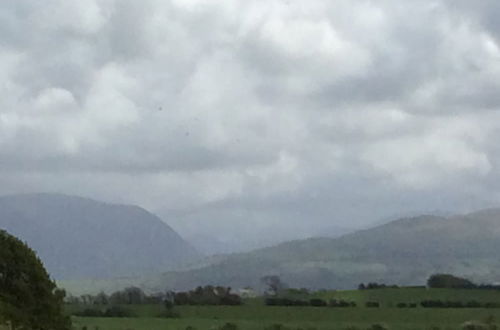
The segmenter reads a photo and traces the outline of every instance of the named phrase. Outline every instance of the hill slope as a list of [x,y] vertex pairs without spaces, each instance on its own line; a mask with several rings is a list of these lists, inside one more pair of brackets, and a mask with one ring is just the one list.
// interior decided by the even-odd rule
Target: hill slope
[[28,243],[36,251],[53,277],[57,279],[92,278],[112,277],[163,271],[170,269],[181,263],[187,262],[199,257],[198,252],[186,242],[165,223],[156,216],[137,206],[107,204],[84,198],[53,194],[32,194],[0,197],[0,228],[5,229]]
[[248,285],[259,287],[259,277],[271,274],[280,275],[285,282],[294,287],[325,288],[352,288],[361,282],[373,281],[400,284],[423,284],[430,274],[436,272],[448,272],[469,277],[477,281],[497,282],[500,278],[500,259],[497,254],[500,249],[500,210],[485,210],[462,216],[445,217],[433,216],[423,216],[398,220],[384,225],[346,235],[337,239],[319,238],[289,242],[273,247],[242,254],[231,255],[219,262],[199,269],[183,272],[173,272],[167,273],[156,279],[156,285],[174,288],[187,288],[203,284],[219,284],[240,287]]

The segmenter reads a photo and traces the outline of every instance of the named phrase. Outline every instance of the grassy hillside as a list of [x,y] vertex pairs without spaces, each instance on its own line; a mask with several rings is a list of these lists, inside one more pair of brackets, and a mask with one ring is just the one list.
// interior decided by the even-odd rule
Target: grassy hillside
[[469,278],[479,283],[496,283],[500,278],[500,259],[496,256],[500,248],[500,210],[486,210],[465,215],[449,217],[425,216],[403,219],[334,239],[328,238],[315,238],[284,243],[276,246],[250,252],[217,257],[185,271],[170,272],[138,278],[129,278],[116,281],[95,281],[64,283],[64,286],[78,293],[100,289],[115,290],[127,285],[138,285],[150,291],[170,289],[179,289],[184,290],[207,284],[230,286],[234,288],[249,286],[258,289],[263,288],[260,278],[266,275],[278,275],[292,287],[302,287],[318,289],[352,289],[362,282],[374,282],[404,285],[424,284],[429,275],[433,273],[450,273]]
[[156,279],[154,286],[185,289],[198,285],[209,284],[229,285],[235,287],[253,286],[259,288],[261,276],[273,274],[280,275],[284,281],[294,287],[325,288],[355,288],[358,283],[371,281],[409,285],[424,282],[430,274],[438,272],[451,273],[468,277],[478,282],[496,282],[500,277],[500,259],[496,257],[500,247],[500,210],[486,210],[466,215],[450,217],[425,216],[403,219],[370,229],[346,235],[337,239],[319,238],[289,242],[276,246],[247,253],[232,255],[214,264],[198,269],[182,272],[174,272],[166,273]]

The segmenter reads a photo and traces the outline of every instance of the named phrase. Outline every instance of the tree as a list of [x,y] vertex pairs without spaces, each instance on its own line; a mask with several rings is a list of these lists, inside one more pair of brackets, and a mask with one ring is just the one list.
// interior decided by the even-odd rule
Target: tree
[[0,320],[11,323],[13,328],[25,328],[39,330],[65,330],[71,328],[71,321],[63,312],[63,303],[65,292],[57,288],[54,282],[50,278],[41,261],[29,247],[18,239],[4,231],[0,229]]
[[426,285],[430,288],[468,288],[468,289],[478,287],[474,283],[464,278],[457,277],[449,274],[433,274],[428,280]]
[[261,282],[265,285],[267,286],[266,293],[266,294],[271,295],[276,295],[286,288],[286,284],[282,282],[280,277],[276,275],[269,275],[261,278]]
[[111,295],[108,300],[111,304],[140,304],[144,303],[146,296],[142,289],[135,287],[128,287],[120,291],[117,291],[112,294]]
[[99,305],[104,305],[108,304],[109,300],[108,296],[103,292],[101,291],[100,293],[95,296],[94,301],[93,303]]

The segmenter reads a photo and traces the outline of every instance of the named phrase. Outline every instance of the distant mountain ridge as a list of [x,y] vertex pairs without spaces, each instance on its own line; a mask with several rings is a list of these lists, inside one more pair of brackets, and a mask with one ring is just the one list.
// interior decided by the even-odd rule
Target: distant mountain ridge
[[339,238],[315,238],[284,243],[274,247],[261,249],[251,252],[231,255],[203,268],[180,272],[168,272],[149,282],[149,286],[176,288],[183,289],[205,284],[218,284],[239,287],[249,286],[258,287],[262,285],[259,280],[264,275],[278,275],[292,287],[323,288],[353,288],[362,282],[373,281],[394,284],[410,285],[424,283],[429,275],[436,272],[445,272],[465,276],[479,282],[500,282],[500,259],[497,254],[500,249],[500,209],[488,209],[464,215],[444,217],[445,216],[426,215],[401,219],[372,228],[345,235]]
[[170,270],[181,264],[194,261],[201,257],[200,253],[184,240],[164,222],[160,218],[137,206],[109,204],[85,198],[56,194],[36,194],[16,195],[0,197],[0,228],[5,230],[25,241],[37,252],[51,275],[57,279],[104,278],[145,274]]

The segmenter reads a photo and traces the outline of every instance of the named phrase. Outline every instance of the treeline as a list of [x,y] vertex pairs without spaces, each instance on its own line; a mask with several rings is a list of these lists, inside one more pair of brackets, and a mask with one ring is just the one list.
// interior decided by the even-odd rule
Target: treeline
[[134,317],[138,316],[131,310],[120,306],[113,306],[105,309],[91,308],[87,308],[83,310],[74,312],[72,315],[82,317]]
[[[312,298],[307,300],[303,299],[295,299],[283,297],[267,297],[264,302],[266,306],[300,306],[323,307],[346,308],[353,308],[358,306],[356,302],[352,301],[341,300],[333,299],[327,301],[319,298]],[[370,301],[366,302],[364,306],[370,308],[377,308],[381,306],[378,302]]]
[[96,295],[92,295],[88,294],[77,297],[75,296],[66,296],[65,302],[69,304],[80,305],[131,305],[154,304],[160,304],[164,302],[168,294],[169,293],[157,293],[148,295],[141,289],[137,287],[129,287],[122,290],[117,291],[109,295],[102,292]]
[[177,292],[173,293],[173,303],[176,305],[226,305],[230,306],[241,305],[242,301],[241,297],[235,294],[231,293],[231,287],[213,286],[209,285],[202,287],[200,286],[193,290],[184,292]]
[[483,303],[476,301],[460,302],[462,301],[453,301],[431,300],[425,300],[420,303],[421,306],[425,308],[500,308],[500,303],[493,302],[489,302]]
[[382,283],[373,282],[363,283],[358,284],[358,290],[364,290],[381,289],[390,288],[394,289],[405,288],[439,288],[462,289],[473,289],[496,290],[500,290],[500,285],[488,284],[476,284],[468,279],[456,276],[449,274],[434,274],[429,277],[427,281],[426,286],[407,286],[389,285]]
[[[270,306],[300,306],[323,307],[351,308],[358,307],[357,302],[342,300],[332,299],[328,301],[317,298],[313,298],[308,300],[300,299],[295,299],[280,297],[269,297],[265,299],[265,305]],[[424,308],[500,308],[500,303],[492,302],[486,302],[482,303],[477,301],[467,301],[469,302],[455,301],[429,300],[424,300],[419,303],[413,302],[408,303],[400,302],[396,304],[396,308],[416,308],[420,306]],[[380,303],[376,301],[369,301],[364,303],[364,307],[371,308],[380,308]]]
[[194,290],[182,292],[176,292],[170,291],[151,294],[146,294],[142,289],[135,287],[130,287],[120,290],[108,295],[103,292],[96,295],[83,295],[78,297],[72,296],[67,296],[65,302],[69,304],[80,305],[142,305],[161,304],[184,305],[242,305],[242,299],[237,295],[232,293],[230,287],[214,286],[209,285],[202,287],[198,287]]
[[388,285],[381,283],[380,284],[375,282],[370,282],[366,284],[362,283],[358,285],[358,290],[366,290],[375,289],[394,288],[399,288],[399,286],[395,285]]
[[427,282],[427,286],[430,288],[442,288],[465,289],[473,289],[496,290],[500,290],[500,285],[486,284],[476,284],[468,279],[459,277],[449,274],[435,274],[430,276]]
[[[317,330],[317,328],[310,326],[306,328],[298,327],[292,327],[279,323],[275,323],[270,325],[263,328],[263,330]],[[380,324],[373,324],[365,328],[359,328],[355,326],[348,326],[344,329],[349,330],[388,330],[387,326]],[[233,323],[226,323],[218,327],[212,327],[212,329],[217,330],[239,330],[238,324]],[[188,326],[185,330],[196,330],[198,329],[192,326]],[[440,328],[433,327],[433,329],[438,329]]]
[[401,289],[399,288],[409,289],[426,288],[426,286],[424,285],[403,286],[393,285],[389,285],[382,283],[372,282],[370,282],[366,284],[361,282],[358,286],[358,290],[365,290],[380,289],[384,289],[388,288],[393,289]]

